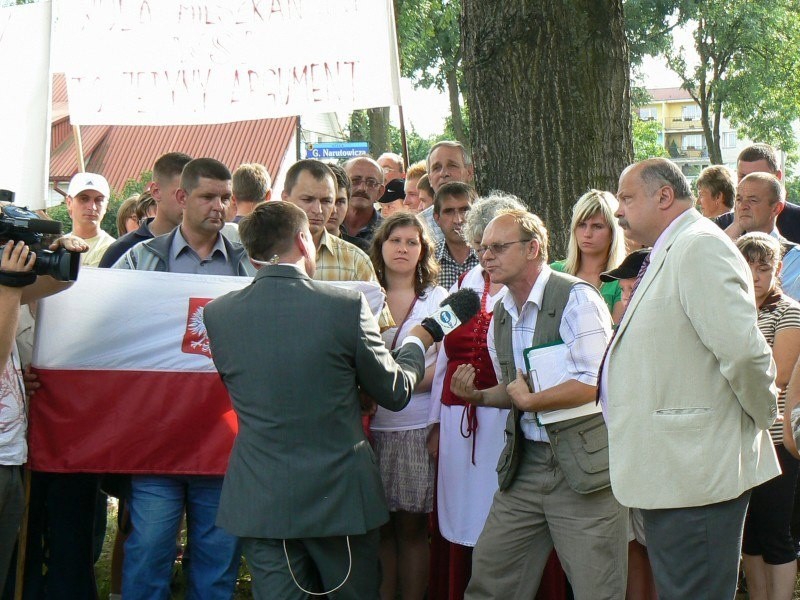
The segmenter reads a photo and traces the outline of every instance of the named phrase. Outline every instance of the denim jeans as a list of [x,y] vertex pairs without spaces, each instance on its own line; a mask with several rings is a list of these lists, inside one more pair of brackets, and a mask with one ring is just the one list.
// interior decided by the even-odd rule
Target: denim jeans
[[125,545],[122,594],[126,600],[153,600],[169,598],[171,577],[176,553],[176,539],[184,509],[187,515],[189,564],[187,599],[229,600],[234,592],[240,557],[238,538],[215,526],[223,478],[199,476],[132,476],[130,510],[132,531]]

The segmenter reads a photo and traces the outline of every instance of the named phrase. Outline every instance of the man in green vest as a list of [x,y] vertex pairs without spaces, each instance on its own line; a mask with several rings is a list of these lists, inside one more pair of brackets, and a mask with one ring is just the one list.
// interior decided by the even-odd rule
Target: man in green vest
[[475,371],[472,365],[461,365],[453,376],[452,390],[467,401],[479,405],[512,408],[506,429],[507,443],[498,463],[499,489],[473,555],[473,572],[465,598],[472,600],[491,598],[533,598],[550,552],[554,546],[578,600],[620,599],[626,594],[628,512],[611,494],[608,469],[608,437],[602,415],[595,401],[598,369],[611,334],[611,317],[597,289],[575,277],[552,271],[547,265],[548,234],[540,218],[528,212],[516,210],[502,212],[486,227],[480,251],[492,282],[505,284],[509,292],[496,306],[486,342],[500,384],[481,391],[474,386]]

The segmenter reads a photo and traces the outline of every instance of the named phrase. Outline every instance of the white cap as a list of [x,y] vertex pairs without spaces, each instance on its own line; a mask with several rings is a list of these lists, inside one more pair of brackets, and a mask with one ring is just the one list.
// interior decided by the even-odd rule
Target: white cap
[[93,190],[103,194],[106,200],[110,200],[110,189],[107,180],[101,175],[93,173],[83,172],[73,176],[68,187],[67,195],[73,198],[85,190]]

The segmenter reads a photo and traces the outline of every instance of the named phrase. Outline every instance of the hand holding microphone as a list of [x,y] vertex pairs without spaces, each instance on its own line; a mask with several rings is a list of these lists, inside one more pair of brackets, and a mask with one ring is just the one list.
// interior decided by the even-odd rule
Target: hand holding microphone
[[[432,314],[422,320],[421,324],[413,328],[410,334],[420,338],[427,347],[432,343],[441,341],[444,337],[462,324],[472,319],[480,309],[480,298],[474,290],[467,288],[463,288],[444,299],[437,310]],[[426,341],[428,337],[432,338],[430,342]]]

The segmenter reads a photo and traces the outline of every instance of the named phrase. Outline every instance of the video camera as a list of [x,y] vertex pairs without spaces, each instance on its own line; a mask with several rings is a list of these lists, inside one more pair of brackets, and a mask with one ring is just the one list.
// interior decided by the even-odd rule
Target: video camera
[[[11,204],[0,207],[0,244],[4,244],[9,240],[22,241],[30,247],[36,254],[36,259],[33,270],[36,275],[49,275],[59,281],[76,281],[80,263],[80,253],[67,251],[63,248],[59,248],[55,251],[50,251],[43,246],[42,241],[45,235],[60,235],[62,231],[61,222],[41,219],[33,211]],[[12,203],[14,199],[15,193],[8,190],[0,190],[0,201]]]

